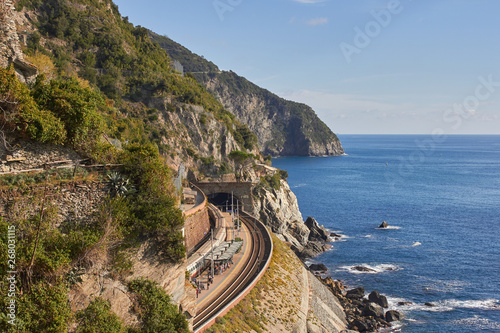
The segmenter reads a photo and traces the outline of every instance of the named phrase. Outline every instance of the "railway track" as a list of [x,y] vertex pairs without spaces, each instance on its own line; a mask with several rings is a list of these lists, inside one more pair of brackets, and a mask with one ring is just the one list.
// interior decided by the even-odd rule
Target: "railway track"
[[228,306],[244,292],[252,284],[259,274],[265,267],[272,252],[272,242],[268,231],[262,224],[247,213],[243,213],[240,217],[242,221],[247,227],[250,232],[251,236],[250,250],[251,254],[244,266],[243,270],[232,280],[228,283],[227,287],[220,291],[212,303],[207,305],[200,309],[198,309],[198,313],[194,319],[193,326],[194,333],[202,330],[208,323],[219,315]]

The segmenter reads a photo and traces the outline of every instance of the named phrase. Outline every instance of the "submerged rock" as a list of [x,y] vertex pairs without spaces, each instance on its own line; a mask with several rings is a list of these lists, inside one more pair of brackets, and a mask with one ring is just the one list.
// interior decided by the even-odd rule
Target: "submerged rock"
[[376,270],[363,266],[356,266],[352,267],[352,269],[357,271],[364,272],[376,272]]

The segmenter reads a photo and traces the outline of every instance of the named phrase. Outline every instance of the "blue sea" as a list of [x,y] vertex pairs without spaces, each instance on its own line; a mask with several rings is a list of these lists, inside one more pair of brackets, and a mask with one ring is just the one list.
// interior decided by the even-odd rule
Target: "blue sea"
[[[500,332],[500,136],[458,136],[342,135],[340,139],[346,152],[346,156],[315,158],[307,157],[278,158],[273,160],[273,166],[287,170],[289,175],[288,181],[297,198],[303,217],[312,216],[329,229],[344,236],[333,244],[334,248],[313,260],[325,264],[333,278],[341,280],[350,287],[364,286],[367,293],[377,290],[388,297],[391,308],[401,311],[408,317],[396,331],[406,332]],[[377,229],[384,220],[391,226],[387,229]],[[369,272],[360,272],[354,266],[364,266]],[[426,301],[434,306],[425,306]]]

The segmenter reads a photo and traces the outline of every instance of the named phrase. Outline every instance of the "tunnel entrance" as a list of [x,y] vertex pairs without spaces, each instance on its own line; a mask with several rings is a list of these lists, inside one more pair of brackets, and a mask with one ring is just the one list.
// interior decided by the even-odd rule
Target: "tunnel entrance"
[[207,200],[223,212],[230,212],[233,210],[236,212],[242,208],[242,203],[237,196],[233,196],[229,193],[214,193],[207,196]]

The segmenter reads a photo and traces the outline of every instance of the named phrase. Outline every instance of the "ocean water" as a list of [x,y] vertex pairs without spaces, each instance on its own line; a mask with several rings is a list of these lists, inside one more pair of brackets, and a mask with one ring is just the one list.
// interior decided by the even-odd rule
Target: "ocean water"
[[[288,171],[290,186],[297,196],[300,209],[304,217],[313,216],[324,226],[345,236],[333,244],[334,248],[313,260],[325,264],[333,278],[341,280],[350,287],[364,286],[367,293],[375,289],[388,296],[392,308],[402,311],[408,317],[396,331],[407,332],[500,332],[500,136],[449,136],[445,137],[380,135],[345,135],[340,138],[347,155],[321,158],[299,157],[273,159],[273,165]],[[372,271],[361,273],[353,268],[363,265]],[[377,229],[384,220],[390,225],[389,229]],[[433,303],[433,307],[425,306],[426,302]],[[403,306],[398,302],[411,302]]]

